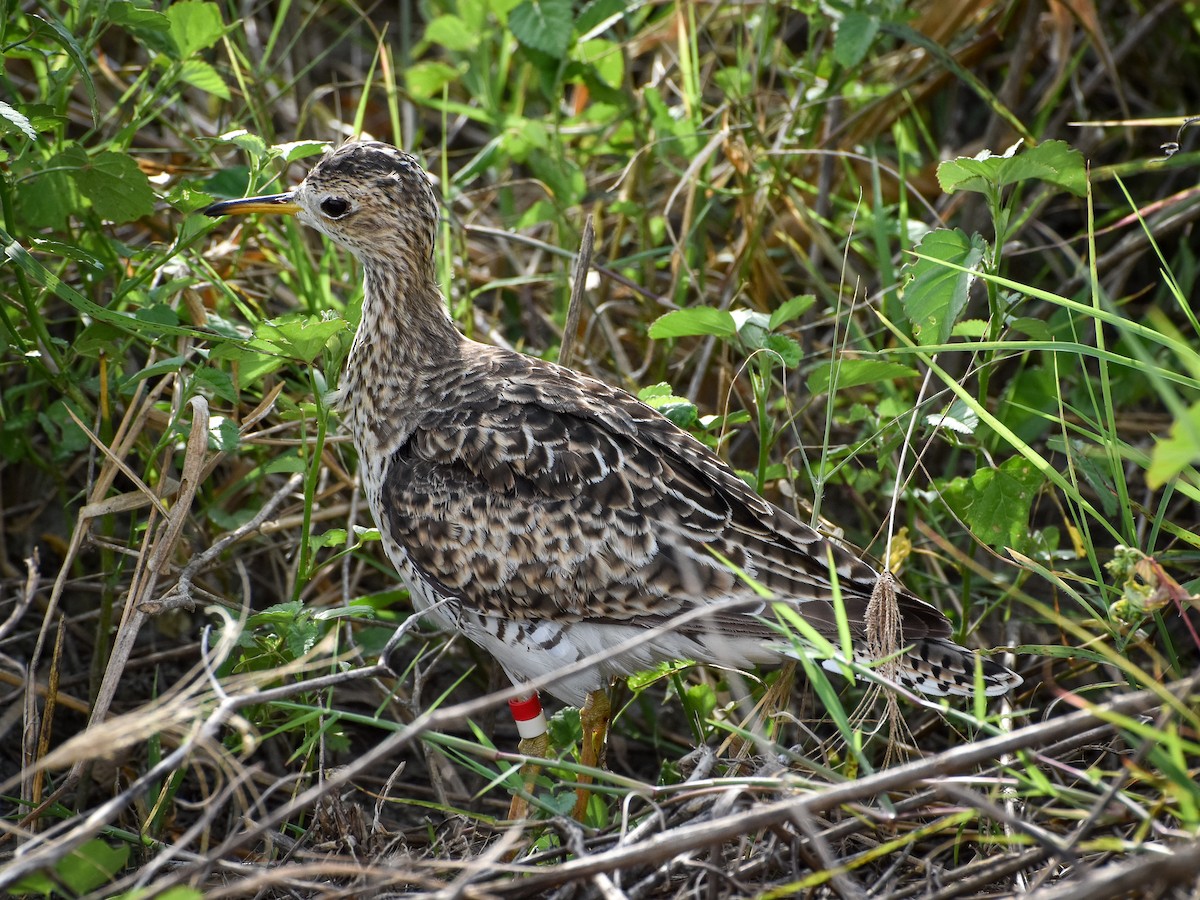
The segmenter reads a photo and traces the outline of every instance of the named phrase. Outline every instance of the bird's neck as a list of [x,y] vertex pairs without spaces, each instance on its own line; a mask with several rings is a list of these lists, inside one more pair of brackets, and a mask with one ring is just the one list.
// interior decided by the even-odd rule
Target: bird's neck
[[431,271],[416,271],[394,264],[387,267],[366,265],[362,316],[341,382],[344,414],[360,453],[387,456],[407,440],[422,415],[442,393],[441,386],[457,368],[463,356],[464,338],[451,321],[443,298]]

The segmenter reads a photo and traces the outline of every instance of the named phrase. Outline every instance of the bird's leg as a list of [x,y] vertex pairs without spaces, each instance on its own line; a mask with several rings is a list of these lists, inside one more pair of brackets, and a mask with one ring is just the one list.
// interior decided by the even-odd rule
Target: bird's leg
[[[582,765],[591,768],[596,768],[603,763],[606,737],[611,711],[607,689],[601,689],[588,693],[584,706],[580,709],[580,720],[582,728],[582,748],[580,761]],[[577,789],[577,799],[572,815],[577,820],[582,821],[590,798],[590,792],[587,786],[592,782],[592,776],[584,774],[579,777],[582,786]]]
[[[549,738],[546,720],[536,691],[526,697],[510,700],[509,705],[521,739],[518,745],[518,752],[525,756],[545,760],[549,755]],[[536,785],[536,779],[542,768],[541,764],[531,760],[523,765],[521,771],[525,794],[532,795]],[[514,793],[508,815],[509,820],[522,820],[528,817],[529,803],[525,796]]]

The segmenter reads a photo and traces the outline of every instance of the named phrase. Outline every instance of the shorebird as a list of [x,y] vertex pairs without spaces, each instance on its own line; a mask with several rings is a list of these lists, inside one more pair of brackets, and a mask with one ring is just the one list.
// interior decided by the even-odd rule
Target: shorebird
[[[770,622],[773,607],[758,588],[795,610],[815,631],[836,640],[843,615],[858,663],[869,663],[867,605],[879,574],[852,549],[761,498],[710,449],[627,392],[562,366],[470,340],[453,325],[435,276],[434,255],[440,200],[416,158],[382,142],[351,142],[327,154],[292,192],[216,203],[203,210],[209,216],[255,213],[291,214],[355,254],[365,276],[362,316],[336,397],[358,452],[361,482],[389,558],[411,593],[415,606],[492,654],[517,686],[562,668],[548,692],[582,710],[584,766],[597,766],[606,734],[609,681],[672,659],[742,667],[780,661],[785,642]],[[929,695],[962,695],[1006,693],[1022,680],[1010,670],[954,643],[948,618],[932,606],[898,586],[900,650],[888,670],[901,686]],[[512,704],[524,754],[540,759],[549,753],[544,716],[535,693]],[[585,668],[572,665],[595,655],[600,660]],[[515,800],[510,818],[527,808]]]

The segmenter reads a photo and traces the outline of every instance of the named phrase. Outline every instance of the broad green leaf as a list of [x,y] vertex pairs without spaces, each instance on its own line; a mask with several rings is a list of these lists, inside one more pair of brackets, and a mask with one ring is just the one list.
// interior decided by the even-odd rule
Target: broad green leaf
[[70,174],[79,189],[91,203],[97,215],[106,220],[116,223],[130,222],[152,213],[154,209],[154,194],[147,177],[132,158],[123,154],[105,151],[90,157],[79,147],[70,147],[55,158],[71,168]]
[[273,157],[281,159],[287,163],[312,157],[316,155],[323,154],[330,144],[326,141],[314,140],[302,140],[271,145],[268,152]]
[[19,219],[26,228],[50,228],[60,231],[65,229],[69,217],[79,212],[83,206],[83,199],[77,187],[63,167],[68,164],[61,159],[62,154],[58,154],[45,162],[43,171],[37,172],[31,177],[20,180],[16,185],[17,207]]
[[111,22],[121,27],[147,48],[173,57],[176,49],[170,37],[171,23],[167,16],[157,11],[138,6],[129,0],[111,0],[106,8],[106,14]]
[[1154,490],[1161,487],[1189,466],[1200,465],[1200,403],[1195,403],[1171,425],[1169,436],[1156,442],[1151,455],[1151,461],[1146,473],[1147,484]]
[[335,318],[328,319],[296,314],[262,322],[256,330],[256,336],[269,342],[291,357],[310,364],[323,350],[330,338],[349,327],[345,319]]
[[508,24],[511,31],[521,44],[560,60],[565,56],[570,44],[574,20],[571,0],[525,0],[508,14]]
[[629,4],[624,0],[591,0],[582,5],[575,23],[575,27],[581,35],[585,35],[594,28],[607,20],[620,16],[627,11]]
[[425,40],[449,50],[461,52],[470,51],[478,45],[480,38],[479,34],[466,26],[465,22],[457,16],[448,14],[435,17],[426,24],[423,34]]
[[836,371],[836,389],[842,389],[899,378],[916,377],[920,372],[910,367],[899,363],[870,359],[845,359],[823,363],[811,372],[806,381],[808,391],[812,394],[820,394],[829,392]]
[[235,404],[239,401],[238,394],[232,382],[230,375],[218,369],[206,367],[197,370],[194,375],[197,384],[213,395],[231,404]]
[[732,337],[738,332],[735,320],[731,312],[705,307],[699,307],[669,312],[657,319],[650,327],[648,334],[652,340],[701,335],[715,335],[721,337]]
[[240,435],[237,423],[223,416],[212,416],[209,423],[209,438],[208,443],[210,449],[223,452],[235,452],[240,444]]
[[415,99],[426,100],[440,96],[444,87],[456,81],[461,76],[459,70],[443,62],[437,61],[423,61],[415,64],[407,68],[404,73],[405,84],[408,91]]
[[1027,180],[1041,180],[1065,189],[1078,196],[1086,196],[1086,168],[1082,154],[1062,141],[1048,141],[1019,154],[1020,141],[999,156],[985,150],[973,158],[960,158],[941,163],[937,170],[939,184],[946,193],[958,191],[971,191],[983,193]]
[[109,882],[126,865],[131,849],[129,844],[119,844],[112,846],[99,838],[87,842],[65,857],[55,866],[55,870],[65,886],[75,895],[86,894]]
[[792,297],[771,313],[768,325],[769,330],[774,331],[784,324],[798,318],[810,309],[815,303],[816,299],[814,294],[805,294]]
[[956,320],[966,306],[973,275],[942,265],[939,261],[948,262],[970,269],[979,267],[987,248],[986,242],[977,234],[969,237],[960,230],[938,229],[927,233],[915,251],[932,259],[917,259],[905,264],[902,276],[903,287],[901,301],[918,342],[923,345],[945,343],[950,337]]
[[204,0],[182,0],[170,5],[165,12],[170,24],[170,34],[178,53],[178,59],[187,60],[194,54],[215,44],[224,33],[224,25],[218,5]]
[[943,495],[948,505],[968,525],[975,536],[988,545],[998,549],[1015,548],[1019,550],[1025,543],[1029,534],[1029,515],[1036,495],[1044,480],[1034,465],[1023,457],[1015,456],[998,467],[981,469],[969,478],[956,478],[943,488]]
[[690,400],[675,395],[670,385],[663,383],[659,383],[640,390],[637,395],[642,401],[665,416],[678,426],[685,429],[689,428],[696,423],[699,417],[697,407]]
[[8,103],[0,100],[0,119],[4,120],[22,132],[31,140],[37,140],[37,134],[33,128],[32,124],[28,118]]
[[865,57],[880,28],[880,18],[861,12],[849,12],[838,22],[833,51],[835,61],[845,67],[853,67],[859,65]]
[[776,334],[766,334],[762,349],[769,351],[778,356],[780,362],[787,368],[794,368],[799,364],[802,357],[802,351],[800,345],[794,340],[786,335]]
[[231,94],[227,85],[218,73],[209,63],[197,58],[193,58],[184,61],[180,69],[180,79],[186,83],[220,99],[231,100]]

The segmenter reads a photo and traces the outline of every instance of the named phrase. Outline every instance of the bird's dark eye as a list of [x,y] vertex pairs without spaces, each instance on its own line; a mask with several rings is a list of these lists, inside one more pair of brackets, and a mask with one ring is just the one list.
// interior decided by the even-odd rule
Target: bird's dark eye
[[336,219],[340,218],[348,213],[350,209],[350,204],[347,200],[336,197],[330,197],[323,200],[320,204],[321,211],[330,218]]

